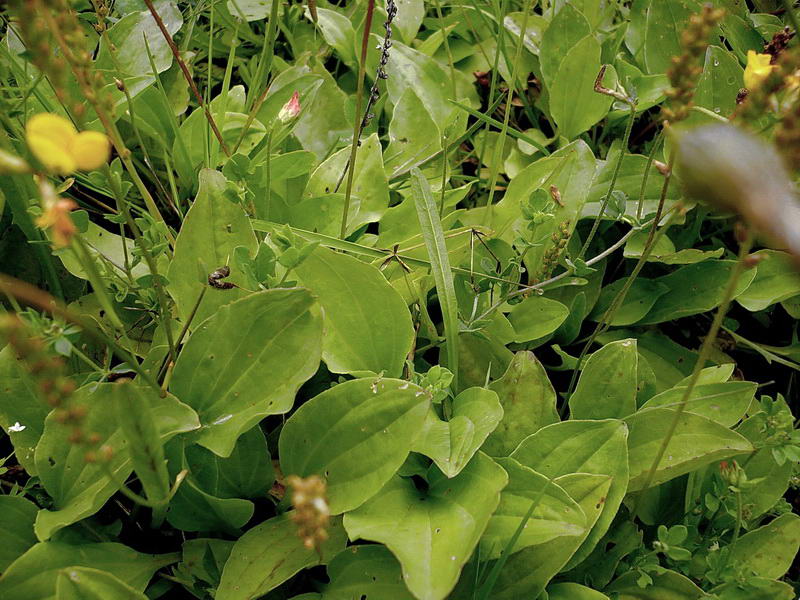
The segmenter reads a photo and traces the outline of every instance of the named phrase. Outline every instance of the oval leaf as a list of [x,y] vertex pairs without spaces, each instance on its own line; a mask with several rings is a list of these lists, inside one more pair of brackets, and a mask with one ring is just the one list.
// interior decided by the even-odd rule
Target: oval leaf
[[412,345],[414,334],[410,313],[400,294],[394,290],[376,268],[342,253],[319,247],[295,270],[304,285],[313,291],[323,309],[326,332],[323,342],[323,358],[331,371],[338,373],[384,373],[390,376],[399,376]]
[[196,441],[222,457],[231,453],[238,437],[267,415],[284,413],[291,409],[297,389],[316,372],[320,361],[322,329],[320,319],[309,312],[313,302],[311,294],[304,289],[277,289],[256,293],[222,307],[196,330],[182,350],[176,364],[170,387],[171,391],[197,411],[202,425]]
[[500,492],[508,480],[505,471],[486,455],[478,454],[456,478],[448,479],[434,469],[429,474],[429,487],[426,493],[419,491],[411,480],[393,477],[380,492],[358,509],[345,515],[345,527],[351,539],[361,538],[384,543],[401,562],[405,583],[418,600],[443,600],[456,584],[463,565],[468,561],[500,499]]
[[430,405],[430,396],[419,387],[400,380],[373,378],[354,380],[342,383],[320,394],[301,406],[283,427],[279,441],[281,468],[284,474],[305,477],[316,473],[327,481],[328,498],[332,514],[338,514],[356,508],[380,490],[407,458],[414,439],[421,429]]

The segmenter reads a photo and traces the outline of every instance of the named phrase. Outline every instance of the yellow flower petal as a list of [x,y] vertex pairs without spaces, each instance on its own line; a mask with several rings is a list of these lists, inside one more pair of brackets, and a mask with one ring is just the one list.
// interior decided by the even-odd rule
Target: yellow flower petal
[[105,134],[95,131],[82,131],[72,140],[70,151],[78,169],[87,171],[96,169],[107,163],[109,159],[111,150],[109,139]]
[[74,159],[69,155],[69,146],[78,133],[71,122],[60,116],[48,113],[39,113],[29,119],[26,125],[26,140],[31,151],[34,155],[48,170],[61,175],[66,175],[74,171],[76,167]]
[[75,171],[77,166],[74,159],[67,150],[52,140],[50,136],[37,134],[33,134],[28,132],[26,137],[29,148],[38,161],[50,172],[61,175],[67,175]]
[[39,113],[29,119],[26,126],[26,134],[32,134],[45,135],[50,138],[53,142],[65,149],[67,148],[77,133],[75,128],[70,121],[65,118],[55,114],[47,113]]
[[771,73],[773,67],[770,63],[772,57],[768,54],[759,54],[752,50],[749,50],[747,56],[747,64],[744,73],[744,81],[745,87],[752,90],[759,86],[762,81]]

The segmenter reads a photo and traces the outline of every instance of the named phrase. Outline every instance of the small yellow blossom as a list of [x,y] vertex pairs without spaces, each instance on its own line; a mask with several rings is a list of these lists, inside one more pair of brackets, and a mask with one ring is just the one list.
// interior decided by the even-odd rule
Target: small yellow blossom
[[744,81],[745,87],[751,90],[756,88],[772,71],[774,67],[770,63],[772,57],[768,54],[760,54],[750,49],[747,54],[747,64],[744,73]]
[[26,127],[26,139],[31,152],[49,171],[61,175],[67,175],[77,170],[92,170],[98,168],[107,162],[110,156],[110,144],[106,134],[94,131],[78,132],[68,119],[50,113],[39,113],[30,118]]

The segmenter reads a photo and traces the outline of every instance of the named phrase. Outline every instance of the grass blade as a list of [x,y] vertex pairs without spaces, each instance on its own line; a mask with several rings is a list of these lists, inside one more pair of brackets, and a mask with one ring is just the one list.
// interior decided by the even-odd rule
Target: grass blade
[[454,389],[458,389],[458,336],[459,330],[458,309],[450,263],[437,205],[434,199],[428,182],[417,167],[411,170],[411,186],[423,237],[431,263],[431,268],[443,317],[448,367],[454,375],[453,382]]

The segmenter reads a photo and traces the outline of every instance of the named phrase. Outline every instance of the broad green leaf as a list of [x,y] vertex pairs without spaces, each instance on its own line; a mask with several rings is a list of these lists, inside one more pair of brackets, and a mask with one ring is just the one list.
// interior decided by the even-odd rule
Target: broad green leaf
[[581,536],[589,532],[584,512],[565,490],[546,477],[510,458],[495,459],[508,475],[509,483],[501,492],[500,501],[481,539],[480,559],[497,559],[505,552],[512,537],[530,508],[532,502],[536,502],[536,507],[526,523],[522,532],[510,552],[513,553],[530,546],[542,544],[559,537],[570,536]]
[[230,555],[235,542],[230,540],[224,540],[216,538],[200,538],[187,539],[182,545],[182,559],[177,568],[185,573],[189,573],[193,577],[214,586],[218,586],[223,568]]
[[[200,166],[216,167],[224,163],[227,159],[222,151],[216,134],[212,133],[205,110],[198,107],[181,123],[173,147],[176,168],[187,188],[191,190],[191,182]],[[209,103],[208,107],[222,138],[229,150],[235,146],[248,119],[245,106],[245,93],[243,85],[231,87],[226,94],[220,94]],[[260,119],[255,118],[240,142],[237,153],[246,155],[262,141],[268,131]]]
[[410,313],[401,296],[389,284],[378,269],[343,253],[318,247],[295,269],[300,281],[313,292],[322,308],[325,333],[322,343],[322,357],[330,370],[336,373],[385,373],[390,376],[399,376],[414,339],[414,333]]
[[[459,390],[474,386],[483,386],[487,380],[501,376],[505,372],[514,356],[501,341],[489,332],[483,331],[479,334],[463,332],[459,335],[459,356],[458,360],[460,377]],[[444,352],[440,352],[440,361],[442,361]],[[442,365],[449,367],[449,360]]]
[[258,425],[240,435],[229,457],[221,458],[199,445],[191,445],[185,448],[187,466],[190,470],[193,479],[199,488],[208,493],[223,498],[261,498],[266,495],[275,479],[275,475],[265,436]]
[[[527,28],[523,39],[524,47],[533,54],[539,56],[540,62],[543,60],[541,48],[543,32],[548,28],[549,23],[548,19],[543,16],[536,14],[527,14]],[[503,19],[503,24],[506,30],[516,38],[513,43],[516,45],[520,36],[523,22],[525,16],[523,12],[508,12]],[[580,39],[588,32],[588,28],[582,32],[577,32],[577,38]],[[557,35],[553,35],[551,42],[555,40],[560,41]]]
[[706,49],[703,71],[698,80],[694,98],[694,103],[724,117],[729,117],[736,107],[737,96],[742,83],[743,69],[734,55],[721,47],[712,45]]
[[[313,74],[319,81],[318,88],[311,101],[301,112],[299,119],[292,132],[299,141],[304,149],[314,152],[318,159],[322,160],[329,156],[332,151],[339,148],[341,140],[352,134],[352,116],[349,120],[345,115],[344,107],[347,101],[347,97],[337,84],[335,79],[322,68],[314,70]],[[274,114],[278,111],[288,98],[282,102],[276,104]],[[295,85],[286,85],[289,97]],[[276,83],[280,76],[275,79]]]
[[356,510],[345,515],[345,528],[352,539],[360,538],[384,543],[401,562],[405,583],[418,600],[440,600],[445,599],[458,580],[462,568],[469,559],[500,499],[500,492],[508,480],[505,471],[486,455],[478,454],[455,478],[449,479],[432,469],[429,473],[429,486],[427,492],[420,492],[411,480],[395,477],[390,480],[379,493]]
[[[208,145],[218,158],[211,160],[211,165],[215,167],[221,165],[224,161],[224,156],[221,151],[216,135],[212,133],[209,142],[204,141],[207,131],[208,121],[203,109],[198,108],[181,124],[178,134],[180,141],[176,141],[173,147],[175,153],[183,151],[177,149],[181,144],[186,150],[186,154],[181,154],[176,157],[176,169],[185,179],[191,176],[200,166],[205,164],[205,155],[204,148]],[[229,149],[235,146],[248,119],[246,114],[238,112],[217,110],[212,112],[221,134],[223,140]],[[266,128],[257,118],[251,124],[239,145],[238,153],[246,155],[263,140],[267,132]]]
[[492,600],[517,600],[521,598],[536,598],[558,572],[569,568],[568,563],[585,541],[586,535],[601,515],[604,499],[610,491],[611,480],[608,476],[574,473],[556,479],[555,483],[565,490],[572,499],[576,501],[586,516],[586,532],[581,535],[563,536],[544,543],[526,548],[510,556],[502,571],[491,596]]
[[272,4],[272,0],[227,0],[226,6],[229,13],[235,17],[243,16],[246,21],[253,21],[267,18],[270,12]]
[[[627,198],[624,215],[636,219],[639,203],[639,198],[648,160],[646,156],[638,154],[626,154],[621,165],[614,188],[625,194]],[[617,162],[613,160],[598,161],[598,171],[589,191],[582,213],[582,217],[594,217],[599,214],[600,207],[609,187]],[[662,192],[664,177],[655,166],[651,165],[644,191],[642,216],[654,215]],[[664,210],[669,210],[682,196],[678,183],[674,177],[670,182],[665,198]],[[604,218],[611,219],[611,215],[606,211]]]
[[697,360],[697,354],[676,343],[666,336],[655,330],[647,331],[643,334],[638,331],[621,329],[609,332],[598,337],[598,342],[603,343],[635,336],[640,357],[640,365],[645,364],[649,365],[655,378],[656,391],[660,392],[678,385],[680,381],[689,376],[693,367]]
[[[592,35],[588,35],[571,47],[561,62],[558,70],[550,86],[550,112],[558,128],[559,134],[569,139],[573,139],[599,121],[606,115],[611,105],[612,100],[610,96],[598,93],[593,89],[601,64],[601,45]],[[603,83],[613,90],[616,74],[611,66]]]
[[453,375],[453,389],[459,389],[459,329],[458,306],[448,252],[445,241],[438,209],[433,199],[429,183],[418,169],[414,168],[411,172],[412,182],[412,193],[416,205],[418,218],[422,235],[431,265],[431,272],[434,278],[437,295],[444,322],[444,331],[446,339],[447,365]]
[[[793,462],[788,460],[782,465],[777,464],[769,447],[759,449],[755,454],[734,457],[743,467],[749,481],[760,480],[755,484],[742,490],[742,502],[750,507],[752,517],[761,516],[775,505],[788,489],[794,466]],[[748,437],[741,426],[737,431]],[[750,441],[755,442],[755,438]]]
[[473,387],[459,393],[452,402],[451,417],[446,421],[441,420],[435,409],[431,407],[419,436],[412,447],[413,450],[432,458],[441,471],[449,478],[456,476],[469,462],[503,417],[503,409],[495,392],[484,388]]
[[554,332],[566,319],[569,315],[569,309],[563,304],[555,300],[534,294],[513,307],[508,316],[510,322],[514,329],[514,342],[523,343],[540,339]]
[[438,127],[413,88],[409,87],[405,90],[394,108],[389,126],[389,144],[384,153],[384,161],[388,173],[406,168],[426,158],[441,149],[441,138]]
[[98,543],[74,545],[54,542],[43,542],[35,545],[9,567],[0,578],[0,597],[30,600],[56,600],[56,582],[62,569],[73,567],[86,567],[107,572],[135,590],[143,591],[156,570],[179,560],[179,554],[168,554],[152,555],[139,553],[121,544],[113,543]]
[[745,582],[732,582],[716,587],[712,591],[721,600],[796,600],[795,590],[790,584],[780,581],[758,577],[749,576]]
[[[678,251],[672,241],[665,234],[656,239],[648,258],[648,262],[660,262],[665,264],[676,265],[692,264],[715,258],[720,258],[724,251],[724,247],[706,251],[694,248],[688,248]],[[625,245],[623,254],[627,258],[639,259],[643,254],[649,233],[637,232],[629,238]]]
[[323,590],[320,600],[349,600],[366,597],[370,600],[413,600],[414,598],[404,584],[400,566],[397,560],[384,545],[359,545],[350,547],[338,554],[328,565],[328,575],[331,581]]
[[489,436],[481,449],[491,456],[507,456],[517,447],[522,440],[545,426],[559,421],[556,409],[556,397],[554,389],[547,376],[547,372],[531,351],[521,351],[516,353],[503,376],[492,383],[489,388],[497,393],[504,412],[503,417],[495,430]]
[[762,310],[773,304],[800,294],[800,279],[794,264],[788,254],[774,250],[764,249],[755,254],[761,259],[758,264],[757,273],[750,286],[737,298],[737,302],[751,312]]
[[[748,409],[757,389],[757,384],[753,382],[736,381],[719,383],[699,384],[693,388],[686,405],[686,411],[705,417],[727,427],[731,427],[739,421]],[[680,404],[686,391],[686,386],[678,386],[655,396],[651,398],[644,404],[643,408],[657,407],[674,408]]]
[[647,572],[652,582],[642,587],[639,582],[640,573],[636,571],[629,571],[614,581],[605,591],[612,594],[618,594],[619,600],[697,600],[706,597],[705,593],[687,577],[676,572],[668,570],[664,570],[657,573],[651,571]]
[[260,597],[279,585],[303,569],[326,563],[345,547],[346,535],[339,518],[331,520],[328,530],[329,538],[318,551],[306,548],[298,535],[297,524],[292,521],[288,512],[263,522],[249,530],[237,540],[225,565],[220,583],[215,596],[216,600],[248,600]]
[[609,600],[607,596],[600,592],[576,583],[568,582],[551,585],[547,587],[547,592],[550,600]]
[[572,473],[585,473],[612,476],[609,490],[596,523],[569,564],[574,566],[589,554],[607,530],[618,510],[627,489],[629,472],[627,444],[628,430],[624,422],[612,419],[599,421],[567,421],[547,426],[525,439],[510,456],[522,464],[551,479]]
[[[450,71],[436,60],[400,42],[393,41],[391,52],[391,74],[387,82],[387,90],[390,101],[394,104],[398,104],[406,89],[413,88],[436,123],[443,123],[454,108],[447,100],[452,93],[452,79]],[[474,79],[456,70],[456,93],[458,99],[466,99],[470,106],[477,104],[477,96],[473,83]],[[375,35],[371,35],[370,41],[373,46],[383,41]],[[369,58],[377,64],[378,52]]]
[[[167,275],[169,280],[168,291],[176,302],[180,319],[186,321],[204,289],[205,294],[193,320],[194,327],[214,313],[222,306],[247,295],[244,289],[237,288],[222,290],[208,287],[206,280],[209,274],[220,267],[228,265],[236,247],[244,245],[253,256],[257,249],[256,239],[246,214],[241,206],[232,202],[225,194],[227,182],[222,174],[216,171],[205,169],[199,175],[199,189],[196,199],[186,215],[176,241],[175,253]],[[232,267],[229,281],[242,286],[246,280]]]
[[342,12],[319,7],[315,9],[317,14],[317,26],[321,32],[325,42],[335,50],[341,60],[350,67],[357,67],[355,32],[349,18]]
[[[152,71],[147,52],[145,51],[144,40],[146,41],[158,72],[167,70],[172,62],[173,56],[169,46],[150,11],[143,7],[144,10],[129,13],[113,24],[101,38],[100,48],[94,67],[103,70],[112,70],[119,75],[132,76],[152,76]],[[174,2],[167,0],[155,0],[153,4],[168,32],[173,35],[180,29],[183,23],[182,14]],[[113,44],[113,55],[108,45]]]
[[[733,362],[707,367],[701,370],[696,383],[698,385],[718,383],[725,383],[730,379],[736,366]],[[675,387],[687,386],[692,377],[690,375],[678,382]]]
[[171,501],[167,519],[170,525],[177,529],[187,532],[207,531],[224,533],[231,536],[237,536],[242,535],[240,529],[250,520],[254,512],[253,501],[236,498],[221,498],[208,493],[199,488],[193,480],[190,478],[183,481]]
[[[397,243],[402,242],[402,247],[407,248],[417,245],[422,239],[414,198],[409,195],[400,203],[390,208],[381,220],[378,247],[388,248]],[[442,229],[449,230],[462,212],[455,210],[455,206],[467,196],[474,185],[470,182],[465,185],[451,190],[446,190],[444,196],[444,216],[442,220]],[[453,244],[460,241],[454,238],[448,238],[446,241],[450,254],[454,255],[458,247]]]
[[406,44],[410,44],[414,40],[425,15],[426,11],[424,0],[397,0],[396,3],[398,9],[398,13],[404,17],[398,21],[396,18],[393,28],[397,30]]
[[321,393],[304,404],[291,416],[282,429],[279,442],[281,469],[284,474],[305,477],[316,473],[327,481],[327,493],[332,515],[355,509],[378,492],[404,462],[410,450],[414,439],[422,427],[430,405],[429,395],[416,385],[394,379],[369,378],[347,381]]
[[735,547],[731,551],[730,559],[732,563],[741,565],[747,572],[763,577],[774,579],[784,576],[791,566],[800,548],[800,516],[792,513],[786,513],[763,526],[747,533],[738,540]]
[[[661,296],[668,292],[669,288],[665,285],[656,281],[637,277],[627,292],[624,300],[614,313],[609,323],[614,326],[629,325],[636,323],[646,316]],[[627,282],[627,278],[623,278],[603,287],[598,301],[589,318],[594,321],[599,321],[603,318],[618,294]]]
[[[660,297],[644,318],[637,323],[640,325],[655,324],[709,311],[718,306],[722,301],[726,285],[736,261],[730,260],[711,260],[682,267],[670,274],[657,278],[655,281],[668,287],[669,291]],[[734,298],[742,293],[752,282],[756,274],[756,268],[742,272],[734,292]]]
[[[744,437],[709,419],[689,412],[684,412],[679,418],[678,424],[650,484],[657,485],[711,463],[739,454],[753,451],[752,445]],[[628,443],[630,466],[630,481],[628,491],[633,492],[642,489],[661,445],[677,413],[674,409],[660,408],[651,408],[639,411],[625,419],[630,431]]]
[[180,353],[170,385],[170,390],[198,411],[202,428],[197,435],[196,441],[221,457],[231,453],[238,437],[267,415],[285,413],[291,409],[297,389],[313,375],[319,366],[322,329],[320,319],[309,311],[314,301],[307,290],[294,288],[272,290],[256,293],[219,308],[214,315],[197,328]]
[[[110,268],[121,276],[127,277],[124,270],[126,248],[128,253],[128,260],[133,263],[131,255],[135,244],[133,240],[113,233],[94,223],[89,221],[85,232],[81,232],[81,237],[86,244],[89,254],[96,258],[97,269]],[[57,254],[67,270],[73,275],[82,279],[89,279],[86,271],[81,261],[73,251],[62,251]],[[146,262],[142,260],[131,267],[131,274],[136,278],[150,273]]]
[[[117,480],[113,482],[96,463],[87,463],[85,459],[86,447],[69,442],[73,430],[58,422],[55,413],[51,413],[45,421],[44,433],[36,449],[35,459],[42,485],[53,499],[52,509],[42,509],[37,516],[35,530],[39,540],[46,540],[57,531],[95,513],[118,489],[118,481],[124,481],[132,470],[127,440],[114,414],[112,397],[117,384],[105,383],[92,383],[78,389],[72,396],[72,403],[85,406],[88,412],[83,425],[86,434],[97,433],[100,438],[97,446],[108,445],[113,451],[113,456],[107,467]],[[141,395],[149,404],[153,420],[158,426],[158,434],[162,442],[179,433],[195,430],[199,425],[195,411],[172,396],[161,397],[149,388],[142,388]]]
[[147,596],[143,593],[134,589],[113,575],[104,571],[91,568],[74,566],[59,571],[56,581],[56,600],[107,600],[112,598],[116,600],[147,600]]
[[668,2],[663,2],[659,0],[636,0],[631,10],[631,29],[642,29],[641,33],[643,42],[643,62],[647,72],[652,74],[666,72],[671,65],[672,56],[678,56],[682,54],[681,35],[691,14],[699,9],[698,3],[693,0],[676,0]]
[[570,416],[574,419],[593,419],[622,418],[636,411],[638,361],[637,344],[635,339],[626,339],[607,344],[592,354],[584,365],[575,391],[569,398]]
[[[525,263],[531,272],[531,277],[539,277],[544,253],[553,245],[552,234],[562,235],[562,227],[571,234],[581,214],[595,174],[596,162],[591,150],[584,141],[578,140],[560,149],[547,158],[538,160],[518,173],[511,182],[502,200],[491,208],[487,219],[485,206],[469,212],[464,220],[466,224],[485,225],[493,228],[497,236],[512,244],[518,236],[541,246],[532,248],[526,253]],[[553,217],[535,226],[533,230],[528,230],[528,222],[523,219],[521,206],[539,188],[549,192],[551,186],[556,186],[560,193],[562,206],[556,203],[553,209]]]
[[[313,171],[302,195],[302,200],[292,207],[292,225],[298,227],[326,234],[338,236],[340,232],[346,186],[346,177],[337,191],[337,184],[348,167],[351,150],[348,146],[340,150],[323,162]],[[378,221],[388,208],[389,202],[388,182],[384,168],[380,142],[376,133],[361,142],[359,147],[355,165],[351,200],[348,211],[347,226],[347,235],[351,234],[364,224]]]
[[34,523],[39,509],[35,504],[22,496],[0,495],[0,527],[3,532],[3,542],[0,546],[0,572],[4,572],[16,559],[38,542],[34,533]]
[[[43,431],[45,419],[51,409],[40,398],[36,384],[22,364],[17,359],[13,350],[9,345],[0,350],[0,384],[2,388],[0,395],[0,425],[9,437],[17,459],[29,475],[36,475],[37,471],[34,459],[34,451]],[[8,429],[16,424],[25,428],[20,431],[12,431]]]
[[543,33],[539,53],[540,65],[543,76],[548,86],[552,85],[561,64],[570,50],[581,40],[591,33],[591,26],[584,15],[570,3],[564,3]]

